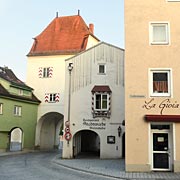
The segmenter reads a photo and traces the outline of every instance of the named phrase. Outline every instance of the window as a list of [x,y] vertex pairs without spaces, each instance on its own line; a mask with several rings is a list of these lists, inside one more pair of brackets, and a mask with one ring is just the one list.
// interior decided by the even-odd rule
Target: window
[[95,109],[98,110],[107,110],[108,106],[107,102],[108,104],[108,95],[106,94],[95,94],[95,100],[96,98],[95,103]]
[[15,104],[14,109],[14,115],[17,116],[21,116],[21,112],[22,108],[21,106],[16,106]]
[[45,78],[49,77],[50,72],[49,74],[50,70],[50,68],[49,67],[47,68],[43,68],[43,77]]
[[151,96],[169,96],[171,95],[170,91],[171,87],[170,80],[170,70],[151,70],[151,80],[150,84],[151,88],[150,87],[151,91]]
[[111,104],[111,88],[110,90],[109,86],[94,86],[91,92],[92,92],[92,111],[93,117],[107,117],[109,118],[111,114],[111,108],[110,110]]
[[19,95],[23,95],[24,93],[22,89],[19,89]]
[[55,102],[56,100],[56,94],[50,94],[49,98],[49,102]]
[[106,68],[105,64],[99,64],[99,69],[98,73],[101,74],[105,74],[106,72]]
[[163,44],[169,44],[169,24],[167,23],[151,23],[150,26],[150,44],[160,45]]
[[58,93],[46,93],[45,96],[45,102],[48,103],[58,103],[59,102],[60,94]]
[[0,103],[0,114],[3,114],[3,105],[4,104]]
[[38,74],[39,78],[51,78],[53,73],[53,67],[40,67],[39,70]]

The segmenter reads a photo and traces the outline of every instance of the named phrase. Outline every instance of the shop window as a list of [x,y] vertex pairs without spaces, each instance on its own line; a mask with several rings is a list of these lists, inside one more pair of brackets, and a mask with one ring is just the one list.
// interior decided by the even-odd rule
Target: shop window
[[4,104],[0,103],[0,114],[3,114],[3,105]]
[[170,90],[171,85],[170,80],[170,70],[151,70],[151,83],[150,81],[151,96],[170,96],[171,94]]
[[94,86],[94,87],[91,92],[92,92],[92,111],[93,117],[110,117],[111,111],[110,106],[111,108],[111,91],[109,87],[110,86]]
[[20,106],[16,106],[15,104],[14,109],[14,115],[17,116],[21,116],[22,107]]
[[167,23],[150,23],[150,44],[158,45],[169,44],[169,24]]

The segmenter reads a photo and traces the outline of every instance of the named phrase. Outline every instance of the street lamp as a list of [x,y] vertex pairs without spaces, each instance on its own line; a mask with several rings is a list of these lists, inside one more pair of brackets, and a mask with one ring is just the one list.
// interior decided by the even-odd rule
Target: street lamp
[[68,67],[69,75],[69,85],[68,100],[68,121],[67,121],[65,130],[66,132],[65,137],[67,141],[68,145],[71,138],[70,125],[70,115],[71,101],[71,73],[73,69],[73,63],[69,63]]
[[70,110],[71,96],[71,73],[73,69],[73,63],[69,63],[68,67],[69,73],[69,90],[68,97],[69,95],[68,100],[68,121],[70,121]]
[[73,68],[73,63],[69,63],[68,68],[70,75]]

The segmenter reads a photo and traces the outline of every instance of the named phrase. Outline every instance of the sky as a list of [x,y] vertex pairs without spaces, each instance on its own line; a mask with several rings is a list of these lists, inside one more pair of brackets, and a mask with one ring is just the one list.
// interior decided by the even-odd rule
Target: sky
[[89,1],[85,0],[22,0],[0,0],[0,67],[7,66],[12,69],[16,76],[23,81],[26,81],[27,61],[27,55],[30,50],[33,43],[33,38],[40,34],[49,24],[56,16],[56,12],[58,12],[59,16],[66,16],[77,15],[80,9],[80,14],[88,26],[92,22],[94,25],[94,33],[100,40],[122,48],[124,48],[124,0],[93,0]]

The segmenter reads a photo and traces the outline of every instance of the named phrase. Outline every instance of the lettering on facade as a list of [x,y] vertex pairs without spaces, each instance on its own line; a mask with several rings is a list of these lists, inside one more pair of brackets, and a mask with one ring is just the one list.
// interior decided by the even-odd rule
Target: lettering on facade
[[145,95],[130,95],[130,98],[145,98]]
[[150,99],[149,101],[145,101],[143,106],[141,106],[147,110],[156,109],[157,107],[160,111],[161,116],[162,115],[166,109],[176,109],[180,108],[180,104],[176,101],[172,102],[172,99],[171,101],[168,97],[168,99],[164,99],[162,102],[158,103],[156,103],[154,98]]
[[106,129],[106,123],[102,122],[101,123],[99,119],[83,119],[83,125],[86,126],[87,126],[91,129],[98,129],[102,130]]

